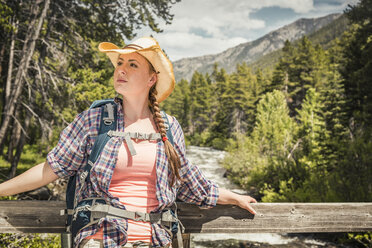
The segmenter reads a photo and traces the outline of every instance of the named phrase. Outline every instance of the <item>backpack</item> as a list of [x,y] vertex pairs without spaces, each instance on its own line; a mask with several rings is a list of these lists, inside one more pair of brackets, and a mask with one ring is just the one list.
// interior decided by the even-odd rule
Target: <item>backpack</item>
[[[170,234],[172,238],[176,235],[178,240],[179,247],[182,248],[182,243],[181,226],[183,231],[184,229],[177,217],[177,211],[173,209],[167,209],[161,213],[142,213],[116,208],[108,204],[104,198],[89,198],[76,202],[75,192],[76,186],[76,180],[79,175],[81,182],[81,190],[90,179],[90,172],[100,154],[112,135],[116,132],[117,122],[117,106],[113,99],[105,99],[94,101],[90,108],[100,108],[101,113],[101,117],[98,135],[94,144],[87,164],[82,171],[69,178],[66,193],[66,209],[61,210],[61,215],[67,215],[66,228],[66,233],[62,233],[62,247],[73,247],[74,240],[77,234],[80,230],[96,223],[103,217],[108,216],[127,218],[139,221],[145,221],[162,224]],[[166,136],[173,146],[174,144],[173,135],[172,135],[168,118],[164,111],[160,111],[167,131]],[[142,138],[145,139],[153,139],[160,138],[160,133],[159,136]],[[130,152],[134,155],[130,146],[131,142],[127,142]],[[128,134],[141,135],[140,139],[144,134],[135,133]],[[132,135],[125,138],[134,138]]]

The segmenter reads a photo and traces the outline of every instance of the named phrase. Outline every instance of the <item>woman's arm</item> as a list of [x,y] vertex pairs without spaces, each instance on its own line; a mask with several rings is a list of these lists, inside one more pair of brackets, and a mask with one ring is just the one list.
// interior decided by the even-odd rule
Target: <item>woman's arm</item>
[[217,201],[217,204],[224,204],[222,205],[229,204],[236,205],[242,208],[247,210],[253,214],[256,214],[255,210],[250,206],[250,203],[257,203],[257,201],[253,198],[247,195],[240,195],[232,192],[223,188],[219,188],[219,197]]
[[38,188],[56,180],[58,177],[53,171],[47,162],[36,165],[25,172],[5,182],[0,184],[0,196],[8,196],[32,190]]

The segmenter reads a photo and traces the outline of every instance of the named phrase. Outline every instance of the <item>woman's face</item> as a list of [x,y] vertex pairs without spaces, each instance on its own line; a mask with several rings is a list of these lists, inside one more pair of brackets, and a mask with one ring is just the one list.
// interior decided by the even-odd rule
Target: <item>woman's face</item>
[[141,55],[137,53],[131,53],[129,54],[120,54],[117,63],[114,73],[114,87],[116,91],[120,94],[124,96],[135,95],[140,95],[144,94],[147,96],[150,89],[152,85],[156,82],[157,78],[156,72],[151,72],[149,62]]

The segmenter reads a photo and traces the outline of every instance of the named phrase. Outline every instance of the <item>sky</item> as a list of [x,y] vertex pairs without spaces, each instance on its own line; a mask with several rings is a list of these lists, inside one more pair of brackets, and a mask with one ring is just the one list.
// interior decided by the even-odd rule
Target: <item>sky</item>
[[174,15],[172,24],[166,25],[164,21],[158,20],[162,33],[151,32],[150,28],[144,28],[137,31],[137,37],[147,36],[152,35],[159,43],[173,62],[183,58],[199,56],[219,53],[227,49],[243,43],[255,40],[274,30],[291,23],[300,18],[314,18],[324,16],[333,13],[342,13],[348,4],[356,4],[359,0],[180,0],[182,1],[172,6],[170,13]]

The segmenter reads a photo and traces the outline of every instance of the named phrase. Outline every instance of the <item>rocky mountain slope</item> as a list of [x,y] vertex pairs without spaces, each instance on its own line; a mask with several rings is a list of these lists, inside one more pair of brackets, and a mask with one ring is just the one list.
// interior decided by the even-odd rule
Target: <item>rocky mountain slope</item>
[[238,45],[232,48],[230,48],[218,54],[187,58],[176,61],[173,63],[175,76],[177,81],[183,78],[189,80],[190,80],[195,70],[204,73],[213,71],[212,70],[214,63],[218,63],[219,67],[223,68],[229,73],[234,71],[237,63],[245,62],[248,64],[253,62],[265,55],[270,53],[283,47],[285,40],[293,41],[298,39],[305,35],[309,35],[314,32],[329,24],[341,16],[341,14],[331,14],[323,17],[307,19],[303,18],[283,27],[271,32],[256,40]]

